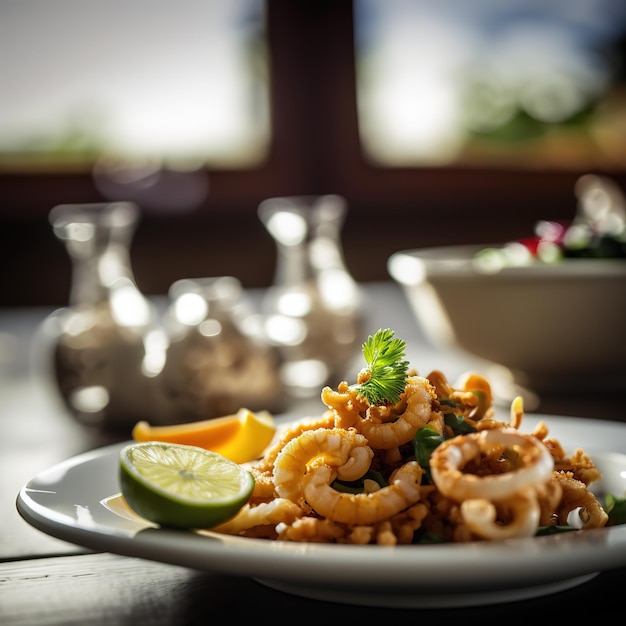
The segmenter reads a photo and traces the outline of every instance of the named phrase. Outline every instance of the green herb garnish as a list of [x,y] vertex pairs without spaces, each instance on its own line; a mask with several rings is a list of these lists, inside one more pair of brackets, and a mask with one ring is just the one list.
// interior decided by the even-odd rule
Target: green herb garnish
[[388,403],[396,404],[405,389],[408,372],[409,362],[404,359],[406,343],[400,339],[394,338],[394,332],[389,329],[379,329],[374,335],[370,335],[362,347],[363,354],[368,366],[359,373],[359,382],[356,387],[359,395],[364,398],[372,405]]

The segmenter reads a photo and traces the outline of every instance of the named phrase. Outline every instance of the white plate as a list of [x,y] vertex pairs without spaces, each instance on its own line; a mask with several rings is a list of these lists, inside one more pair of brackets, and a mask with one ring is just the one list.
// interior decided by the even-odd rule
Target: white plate
[[[588,581],[601,571],[626,566],[626,525],[536,538],[459,544],[399,546],[393,547],[297,543],[243,538],[208,532],[200,533],[160,529],[111,505],[118,490],[118,454],[122,444],[115,444],[71,458],[37,475],[24,486],[17,496],[17,510],[29,524],[50,535],[91,549],[250,578],[282,591],[315,599],[373,606],[430,608],[492,604],[548,595]],[[567,452],[581,446],[594,460],[605,476],[595,491],[626,495],[626,424],[597,420],[526,414],[522,430],[528,433],[540,419],[546,422],[552,435],[560,440]]]

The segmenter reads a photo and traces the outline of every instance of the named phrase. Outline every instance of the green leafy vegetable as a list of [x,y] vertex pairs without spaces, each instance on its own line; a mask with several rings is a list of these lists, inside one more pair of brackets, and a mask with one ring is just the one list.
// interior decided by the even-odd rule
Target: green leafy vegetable
[[405,388],[409,364],[405,357],[406,342],[394,337],[394,332],[389,329],[379,329],[374,335],[370,335],[362,347],[363,355],[369,366],[359,373],[359,383],[356,387],[359,395],[364,398],[372,405],[388,403],[394,404],[398,402]]
[[425,426],[416,432],[414,438],[413,443],[416,460],[425,472],[425,478],[429,483],[432,482],[430,471],[430,457],[435,448],[437,448],[446,439],[433,428],[429,426]]
[[458,435],[471,433],[476,431],[476,428],[467,423],[462,415],[458,415],[453,413],[444,413],[444,421],[446,425],[450,427],[453,431],[454,435]]
[[[432,482],[430,470],[430,458],[433,451],[448,438],[444,435],[440,435],[435,429],[429,426],[425,426],[417,430],[414,436],[413,441],[414,454],[418,463],[424,470],[425,474],[425,478],[428,482]],[[446,413],[444,416],[444,423],[453,430],[453,436],[475,432],[475,428],[465,422],[463,417],[452,413]]]
[[444,405],[452,407],[456,407],[457,405],[457,403],[448,399],[444,398],[439,398],[439,401],[442,406]]
[[380,472],[373,470],[368,470],[364,476],[357,480],[353,481],[347,481],[335,480],[331,485],[335,490],[346,493],[351,493],[356,494],[365,492],[364,483],[365,480],[371,480],[377,483],[381,488],[389,485]]
[[605,498],[605,509],[609,517],[608,525],[626,524],[626,497],[618,496],[611,494],[607,494]]

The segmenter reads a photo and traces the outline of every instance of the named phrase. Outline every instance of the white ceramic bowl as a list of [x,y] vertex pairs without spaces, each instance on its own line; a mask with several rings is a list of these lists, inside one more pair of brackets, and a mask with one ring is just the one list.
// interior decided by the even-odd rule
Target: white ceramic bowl
[[626,259],[568,259],[555,264],[538,263],[529,266],[509,267],[490,273],[483,270],[474,262],[475,253],[491,245],[473,245],[426,248],[398,251],[389,257],[388,272],[402,287],[419,323],[434,346],[459,348],[485,360],[509,368],[515,384],[537,392],[558,392],[572,390],[626,390]]

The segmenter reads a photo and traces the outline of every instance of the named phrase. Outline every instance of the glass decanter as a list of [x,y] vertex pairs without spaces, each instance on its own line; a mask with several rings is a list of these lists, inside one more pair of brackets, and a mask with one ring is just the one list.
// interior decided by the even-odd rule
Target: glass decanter
[[167,345],[167,336],[161,328],[155,307],[140,291],[135,281],[131,267],[129,249],[139,218],[139,208],[128,201],[111,203],[65,204],[55,206],[48,215],[54,234],[64,244],[72,262],[71,286],[68,306],[56,311],[45,320],[41,328],[54,384],[66,407],[79,421],[108,429],[129,431],[137,421],[143,419],[151,420],[159,408],[153,403],[155,379],[163,367]]
[[338,195],[329,194],[320,196],[297,196],[269,198],[258,206],[259,218],[275,241],[277,253],[274,281],[268,289],[262,305],[267,336],[281,349],[285,362],[282,373],[291,394],[297,397],[310,397],[319,393],[323,384],[336,384],[348,375],[347,368],[360,347],[363,322],[361,290],[345,266],[340,236],[347,209],[346,199]]
[[259,316],[245,298],[240,280],[231,276],[180,279],[171,285],[168,293],[170,301],[162,323],[170,339],[165,366],[159,378],[159,403],[170,414],[161,418],[169,423],[201,420],[236,413],[241,407],[254,411],[266,410],[276,413],[285,410],[286,395],[279,374],[281,359],[278,350],[266,341],[259,323]]

